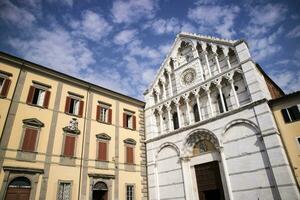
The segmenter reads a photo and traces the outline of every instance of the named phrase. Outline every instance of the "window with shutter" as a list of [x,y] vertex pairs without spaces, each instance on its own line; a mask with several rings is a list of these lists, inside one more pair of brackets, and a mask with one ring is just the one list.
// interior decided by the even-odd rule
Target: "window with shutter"
[[7,96],[11,82],[11,80],[7,78],[6,79],[1,77],[0,78],[0,93],[1,97],[7,97]]
[[109,124],[113,123],[112,122],[112,112],[111,105],[103,102],[99,102],[100,105],[97,105],[97,110],[96,117],[97,121]]
[[133,153],[134,148],[131,146],[126,146],[126,163],[129,164],[134,164],[134,151]]
[[136,130],[136,116],[130,113],[131,114],[127,113],[123,113],[123,127],[131,129]]
[[74,156],[75,146],[75,137],[73,136],[67,135],[65,136],[64,151],[64,156],[68,157],[72,157]]
[[79,100],[81,99],[70,97],[72,96],[67,96],[66,100],[65,109],[65,113],[71,114],[74,115],[78,115],[76,116],[81,117],[83,116],[84,102],[85,101]]
[[288,123],[300,120],[300,104],[296,105],[295,105],[288,108],[282,109],[281,111],[285,122]]
[[33,86],[30,86],[30,87],[27,99],[27,104],[34,105],[46,108],[48,108],[50,97],[50,91],[49,91],[45,89]]
[[99,141],[98,144],[98,160],[101,161],[106,161],[107,159],[107,144],[108,143],[104,142]]
[[37,129],[31,128],[25,128],[24,138],[23,139],[22,150],[25,151],[34,152],[36,148],[36,142],[38,131]]

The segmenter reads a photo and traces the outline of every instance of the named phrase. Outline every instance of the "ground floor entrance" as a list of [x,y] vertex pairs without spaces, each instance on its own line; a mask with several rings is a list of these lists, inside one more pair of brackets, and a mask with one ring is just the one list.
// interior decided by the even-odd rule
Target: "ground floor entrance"
[[98,182],[94,185],[93,189],[92,198],[94,200],[108,200],[108,189],[107,185],[103,182]]
[[195,165],[195,173],[196,177],[197,185],[199,200],[224,200],[224,192],[221,179],[218,161],[214,161],[207,163],[203,164]]

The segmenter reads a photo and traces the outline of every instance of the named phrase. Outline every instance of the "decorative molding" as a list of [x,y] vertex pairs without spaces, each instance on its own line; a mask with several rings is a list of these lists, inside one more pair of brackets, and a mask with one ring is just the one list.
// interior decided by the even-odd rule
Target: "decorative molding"
[[128,138],[124,140],[124,142],[125,144],[136,145],[136,141],[130,138]]
[[44,172],[44,170],[43,169],[29,168],[20,167],[10,166],[3,166],[3,170],[6,171],[16,172],[23,173],[36,173],[43,174]]
[[39,128],[44,127],[44,123],[39,120],[35,118],[28,118],[30,119],[26,119],[22,120],[23,124],[32,126],[39,127]]
[[107,140],[111,140],[111,137],[108,135],[104,133],[99,133],[101,134],[97,134],[96,137],[98,139]]
[[81,98],[84,98],[84,96],[70,91],[68,91],[68,94],[74,96]]
[[33,80],[32,83],[35,84],[42,86],[42,87],[51,88],[52,86],[38,81]]

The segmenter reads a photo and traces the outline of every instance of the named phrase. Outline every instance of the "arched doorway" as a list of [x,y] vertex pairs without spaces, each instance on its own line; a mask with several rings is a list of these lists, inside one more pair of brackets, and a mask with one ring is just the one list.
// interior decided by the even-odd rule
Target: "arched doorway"
[[220,154],[218,150],[219,146],[219,142],[215,135],[206,130],[196,130],[188,136],[186,142],[186,146],[188,154],[191,158],[190,163],[193,183],[198,190],[195,190],[193,195],[199,197],[196,199],[203,200],[223,200],[225,199],[223,183],[225,183],[224,177],[222,177],[220,169],[223,170]]
[[29,200],[30,196],[31,187],[31,183],[29,179],[25,177],[18,177],[14,179],[10,182],[10,183],[7,190],[5,200]]
[[100,181],[101,182],[97,182],[93,187],[93,194],[92,199],[95,200],[107,200],[108,198],[108,188],[106,184],[105,183]]

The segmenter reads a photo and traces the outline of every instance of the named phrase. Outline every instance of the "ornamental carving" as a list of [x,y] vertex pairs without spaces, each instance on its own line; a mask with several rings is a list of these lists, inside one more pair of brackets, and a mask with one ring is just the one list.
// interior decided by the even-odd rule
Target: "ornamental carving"
[[78,128],[78,122],[76,118],[72,118],[69,123],[69,125],[63,128],[63,131],[66,132],[76,134],[80,134],[80,130]]
[[186,70],[181,74],[181,84],[185,86],[189,85],[194,82],[194,81],[196,77],[196,73],[195,69],[191,68],[190,68]]

